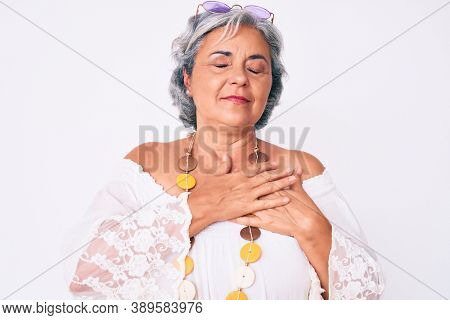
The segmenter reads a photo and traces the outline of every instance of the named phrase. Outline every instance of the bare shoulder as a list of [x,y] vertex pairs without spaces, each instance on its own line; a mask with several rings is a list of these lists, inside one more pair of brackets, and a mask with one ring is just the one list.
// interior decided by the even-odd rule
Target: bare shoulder
[[302,170],[301,180],[303,181],[322,174],[324,172],[325,168],[321,161],[315,156],[305,151],[297,150],[289,150],[295,153],[299,160],[301,164]]
[[154,161],[158,159],[159,149],[162,143],[156,142],[147,142],[137,146],[127,153],[124,157],[124,159],[128,159],[133,161],[139,164],[144,168],[148,167],[150,161]]
[[145,171],[149,172],[155,176],[168,174],[170,175],[177,170],[176,164],[177,164],[186,139],[177,140],[166,142],[147,142],[135,147],[125,155],[124,159],[129,159],[141,165]]
[[317,157],[310,153],[302,150],[291,150],[277,146],[266,141],[263,141],[265,148],[271,156],[270,158],[274,160],[279,162],[283,166],[293,166],[297,169],[301,168],[302,173],[300,177],[302,181],[309,179],[315,176],[320,175],[324,172],[325,168],[321,161]]

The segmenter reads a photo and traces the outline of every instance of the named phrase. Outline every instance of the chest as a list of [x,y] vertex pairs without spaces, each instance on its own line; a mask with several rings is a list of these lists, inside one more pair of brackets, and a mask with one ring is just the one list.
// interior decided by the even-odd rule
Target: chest
[[[255,275],[254,283],[243,291],[252,299],[306,299],[310,285],[310,279],[308,271],[308,262],[303,252],[295,239],[265,230],[261,230],[261,235],[256,242],[261,248],[261,257],[255,262],[249,264]],[[227,221],[213,223],[199,233],[188,254],[194,260],[194,270],[186,278],[196,284],[199,294],[205,299],[223,299],[227,293],[235,289],[235,277],[237,270],[245,264],[240,257],[240,249],[248,242],[239,236],[239,232],[244,226]]]

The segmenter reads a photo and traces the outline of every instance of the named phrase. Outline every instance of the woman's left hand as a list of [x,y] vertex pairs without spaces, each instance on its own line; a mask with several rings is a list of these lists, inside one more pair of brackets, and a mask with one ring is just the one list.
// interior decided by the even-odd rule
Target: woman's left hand
[[[300,183],[292,184],[289,189],[278,191],[269,195],[259,198],[272,197],[276,195],[288,196],[290,200],[286,205],[270,209],[253,212],[252,214],[230,220],[240,224],[253,226],[277,233],[294,237],[318,275],[323,288],[329,288],[328,267],[328,261],[331,248],[332,238],[332,228],[330,223],[313,201],[305,191]],[[329,293],[326,291],[322,293],[324,299],[329,299]],[[298,179],[301,173],[296,175]]]
[[[309,196],[304,190],[300,182],[294,184],[288,189],[279,191],[259,198],[262,199],[270,198],[276,196],[286,196],[291,199],[286,205],[271,209],[262,210],[234,219],[229,220],[240,224],[253,226],[277,233],[294,237],[303,245],[316,243],[331,236],[331,224]],[[294,174],[298,180],[300,175]]]

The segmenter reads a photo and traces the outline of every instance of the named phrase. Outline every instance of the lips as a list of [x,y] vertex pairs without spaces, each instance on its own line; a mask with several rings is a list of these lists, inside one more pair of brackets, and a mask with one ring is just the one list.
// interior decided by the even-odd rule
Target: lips
[[250,100],[242,96],[238,96],[233,95],[223,98],[234,103],[239,104],[244,104],[249,102]]

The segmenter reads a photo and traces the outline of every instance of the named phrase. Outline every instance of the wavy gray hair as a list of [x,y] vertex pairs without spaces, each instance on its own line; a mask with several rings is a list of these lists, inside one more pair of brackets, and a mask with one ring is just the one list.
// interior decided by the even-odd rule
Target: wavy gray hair
[[[225,40],[233,37],[237,33],[238,29],[241,24],[253,27],[261,31],[270,48],[272,71],[272,85],[264,112],[255,125],[255,129],[258,130],[266,126],[274,107],[278,105],[283,88],[282,77],[287,73],[281,61],[281,51],[283,47],[283,42],[281,34],[277,28],[268,20],[259,20],[245,10],[240,9],[218,14],[206,12],[190,17],[185,32],[175,39],[172,44],[172,56],[176,63],[176,67],[173,71],[170,82],[169,91],[171,97],[174,105],[178,107],[180,112],[179,117],[186,128],[193,127],[196,131],[196,108],[193,99],[187,94],[183,79],[183,67],[188,75],[191,76],[194,65],[196,55],[203,39],[208,33],[217,28],[221,27],[225,27],[223,33],[218,41]],[[226,34],[230,34],[227,39]]]

